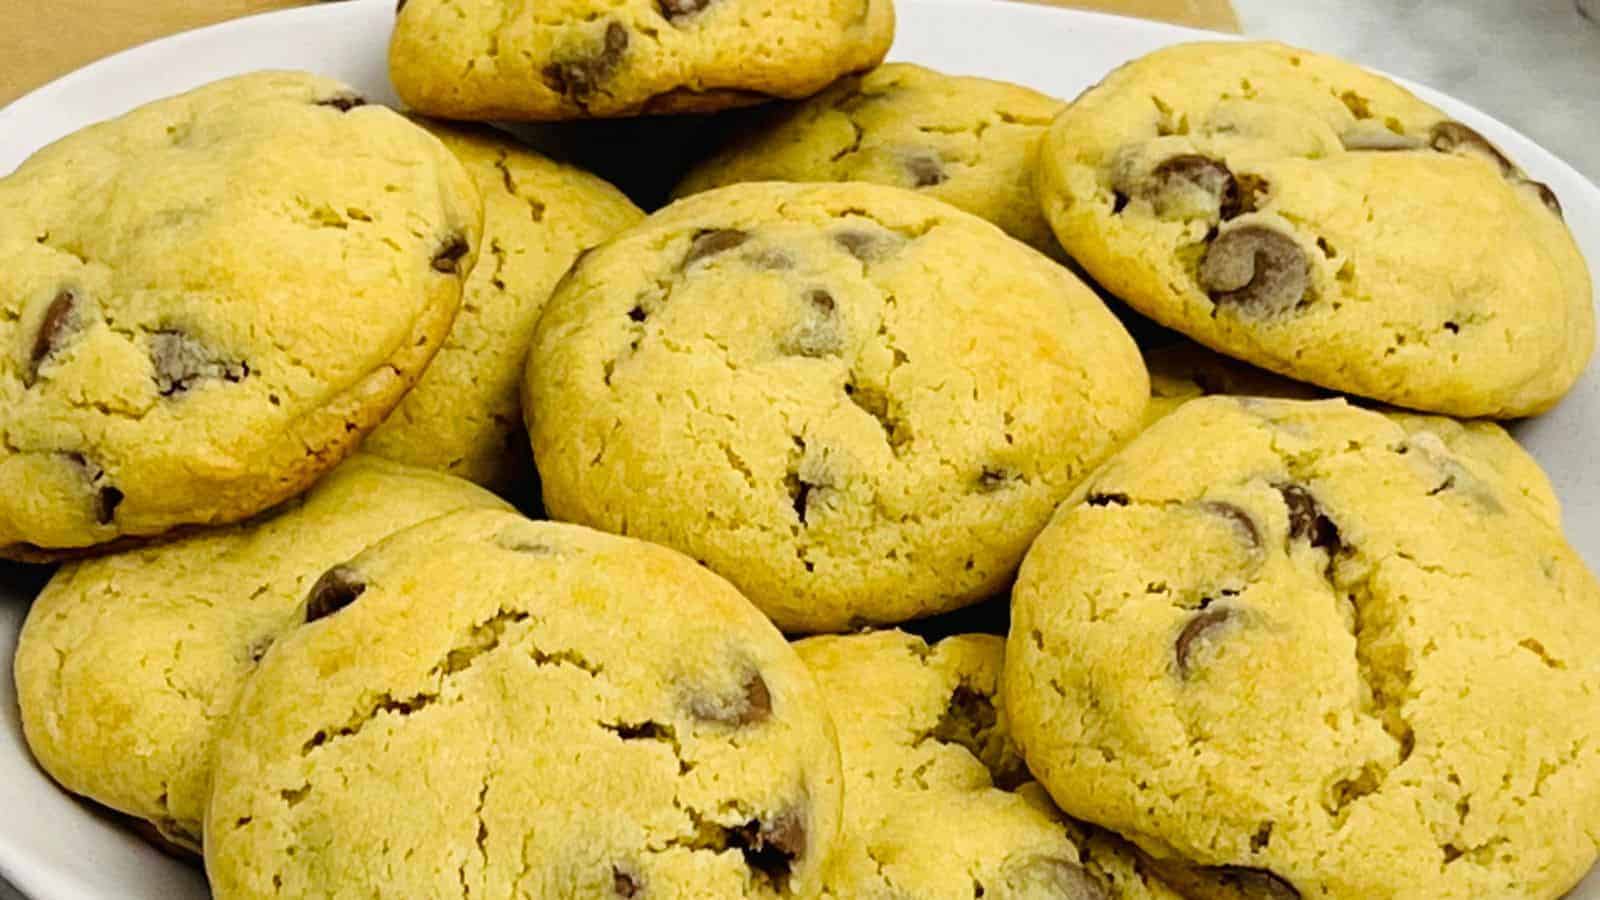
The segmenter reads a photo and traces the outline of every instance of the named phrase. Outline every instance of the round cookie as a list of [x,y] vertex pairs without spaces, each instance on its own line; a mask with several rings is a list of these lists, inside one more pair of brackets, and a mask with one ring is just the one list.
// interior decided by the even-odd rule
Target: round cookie
[[0,183],[0,268],[0,500],[0,557],[53,557],[185,526],[240,521],[299,492],[340,461],[395,406],[437,351],[450,327],[477,244],[480,201],[462,166],[433,137],[388,109],[368,105],[339,82],[303,74],[265,72],[221,81],[78,132],[40,151]]
[[1137,428],[1148,393],[1147,377],[1132,341],[1093,293],[1066,270],[968,213],[906,191],[877,185],[756,183],[731,186],[681,200],[581,259],[547,306],[536,334],[523,398],[547,508],[554,517],[674,546],[730,579],[786,631],[842,630],[864,622],[898,622],[963,606],[1003,591],[1031,540],[1077,481]]
[[1031,549],[1016,586],[1004,684],[1014,735],[1031,769],[1065,812],[1128,835],[1158,863],[1192,881],[1206,876],[1259,896],[1442,898],[1505,896],[1555,897],[1575,884],[1595,861],[1600,821],[1600,668],[1591,650],[1600,639],[1600,587],[1562,536],[1545,504],[1477,452],[1478,439],[1449,438],[1455,423],[1415,416],[1408,425],[1343,403],[1208,398],[1192,401],[1135,440],[1087,481]]
[[1308,382],[1406,407],[1465,416],[1517,417],[1547,410],[1571,387],[1594,350],[1594,298],[1587,269],[1548,187],[1532,181],[1481,136],[1387,80],[1340,61],[1277,44],[1205,43],[1164,48],[1117,70],[1074,102],[1048,131],[1040,151],[1039,190],[1045,213],[1065,249],[1101,284],[1144,314],[1230,356]]
[[894,12],[890,0],[570,0],[512,7],[502,0],[403,0],[389,51],[390,76],[402,100],[422,113],[458,120],[557,120],[703,112],[814,94],[842,75],[869,69],[884,58],[894,35]]
[[366,451],[403,462],[438,469],[508,493],[532,468],[518,400],[526,350],[542,307],[553,288],[578,254],[644,217],[616,188],[581,170],[549,160],[488,129],[468,130],[423,122],[470,172],[484,201],[482,259],[465,284],[461,310],[441,350],[411,392],[363,444]]
[[263,519],[62,567],[34,601],[20,634],[14,669],[24,734],[39,765],[67,789],[155,825],[168,840],[198,850],[210,779],[210,754],[215,734],[251,670],[279,633],[298,624],[295,614],[310,585],[327,569],[395,532],[439,515],[470,508],[507,509],[499,499],[464,481],[357,453],[302,496]]
[[858,78],[842,79],[824,92],[796,106],[779,109],[689,173],[675,191],[680,196],[743,181],[866,181],[914,189],[991,221],[1015,237],[1050,255],[1061,251],[1042,214],[1034,186],[1038,146],[1047,126],[1066,104],[1023,86],[980,78],[948,75],[912,64],[890,62]]
[[815,897],[838,840],[842,785],[835,737],[811,677],[779,633],[728,583],[671,550],[568,525],[532,522],[504,512],[463,512],[416,526],[329,570],[307,595],[304,627],[278,640],[247,683],[219,746],[205,838],[207,872],[218,897],[317,896],[734,897]]
[[1002,900],[1132,897],[1137,894],[1115,893],[1082,866],[1068,826],[1032,783],[1008,736],[1004,709],[998,698],[1004,642],[999,636],[955,635],[930,646],[920,639],[894,630],[846,636],[821,636],[798,642],[794,647],[818,681],[823,703],[837,726],[845,789],[844,844],[828,881],[827,896],[841,898],[988,898]]

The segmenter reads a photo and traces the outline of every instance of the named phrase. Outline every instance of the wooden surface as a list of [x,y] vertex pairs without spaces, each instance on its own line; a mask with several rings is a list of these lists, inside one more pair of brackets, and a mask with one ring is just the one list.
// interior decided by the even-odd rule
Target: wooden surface
[[[0,4],[0,106],[38,86],[110,53],[170,34],[256,12],[299,5],[307,0],[7,0]],[[1057,5],[1088,8],[1223,30],[1237,30],[1238,22],[1229,0],[1032,0]]]

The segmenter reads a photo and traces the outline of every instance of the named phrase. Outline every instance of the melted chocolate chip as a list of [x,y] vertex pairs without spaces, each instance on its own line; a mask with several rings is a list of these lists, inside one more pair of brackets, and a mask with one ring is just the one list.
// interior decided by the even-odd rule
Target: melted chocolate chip
[[460,261],[470,252],[470,246],[464,234],[456,233],[445,238],[431,260],[431,267],[438,272],[448,274],[460,274]]
[[642,886],[639,878],[630,872],[626,871],[619,867],[614,866],[612,870],[613,878],[613,891],[616,896],[626,898],[633,898],[642,895]]
[[308,596],[305,613],[305,622],[309,624],[334,614],[348,606],[364,593],[366,585],[357,572],[348,566],[337,565],[325,572],[312,587]]
[[781,342],[781,351],[787,354],[816,358],[839,353],[843,346],[837,318],[837,304],[832,294],[825,289],[811,289],[805,295],[807,310],[800,322]]
[[917,188],[931,187],[942,183],[948,179],[941,157],[933,150],[924,150],[906,154],[903,159],[903,164],[912,181],[912,185]]
[[125,497],[124,493],[116,487],[110,486],[103,486],[96,492],[95,505],[96,521],[102,525],[111,524],[114,520],[116,510]]
[[1312,494],[1303,485],[1288,483],[1277,487],[1287,507],[1289,526],[1289,536],[1291,540],[1307,540],[1314,547],[1326,550],[1331,554],[1338,553],[1343,544],[1338,528],[1323,512]]
[[171,397],[192,389],[197,383],[207,380],[220,380],[236,384],[250,375],[248,363],[226,361],[218,358],[206,345],[183,331],[169,329],[153,333],[150,338],[149,348],[153,369],[153,377],[159,394],[164,397]]
[[1110,900],[1110,895],[1104,885],[1080,865],[1064,858],[1051,856],[1032,856],[1004,865],[992,890],[986,889],[981,896],[998,900],[1044,900]]
[[695,236],[680,265],[680,269],[686,269],[704,259],[733,249],[745,243],[750,236],[747,232],[736,229],[718,229],[701,232]]
[[1563,208],[1556,194],[1547,184],[1529,179],[1521,179],[1520,184],[1525,187],[1534,191],[1546,208],[1559,217],[1564,217]]
[[70,337],[82,325],[77,320],[76,310],[78,297],[71,289],[63,289],[57,293],[47,308],[33,342],[24,381],[26,386],[31,386],[36,382],[39,371],[47,361],[62,348]]
[[833,234],[833,240],[847,252],[861,262],[874,262],[883,259],[895,250],[902,241],[898,236],[887,232],[880,233],[862,229],[850,228],[838,231]]
[[782,813],[767,824],[755,819],[729,832],[729,845],[740,849],[748,866],[781,892],[787,889],[789,878],[796,864],[805,853],[807,842],[805,827],[800,814],[792,810]]
[[364,97],[351,93],[337,95],[317,101],[317,105],[333,108],[341,112],[347,112],[355,108],[368,105]]
[[1128,495],[1123,493],[1090,493],[1085,501],[1088,505],[1096,507],[1116,506],[1123,507],[1128,506],[1131,501]]
[[710,6],[713,0],[659,0],[659,6],[664,17],[670,21],[675,21],[680,18],[692,15],[701,11]]
[[1190,657],[1198,642],[1206,638],[1208,633],[1223,626],[1234,618],[1235,614],[1226,607],[1213,606],[1200,611],[1191,618],[1180,632],[1174,643],[1174,653],[1178,671],[1181,676],[1186,677],[1190,674]]
[[1159,214],[1169,202],[1168,197],[1175,201],[1186,191],[1198,190],[1216,198],[1221,217],[1226,220],[1236,217],[1242,210],[1238,188],[1232,172],[1222,163],[1200,154],[1182,154],[1165,160],[1152,170],[1150,183],[1146,190]]
[[767,683],[759,672],[751,671],[745,681],[739,694],[735,696],[696,695],[690,702],[690,712],[697,718],[705,721],[738,727],[747,727],[766,721],[772,714],[772,699]]
[[1474,155],[1488,160],[1496,165],[1504,176],[1510,177],[1516,173],[1516,167],[1500,150],[1479,133],[1464,124],[1453,121],[1444,121],[1434,126],[1430,133],[1429,145],[1437,151],[1459,155]]
[[110,525],[114,520],[116,511],[125,498],[125,494],[121,490],[107,482],[107,474],[101,466],[80,453],[72,452],[65,454],[66,458],[80,469],[85,480],[93,492],[92,507],[96,522],[102,525]]
[[1294,238],[1275,229],[1261,225],[1247,225],[1225,231],[1208,248],[1198,271],[1200,284],[1218,305],[1230,305],[1257,315],[1288,311],[1299,305],[1304,299],[1310,283],[1310,271],[1306,255]]
[[630,43],[629,31],[621,23],[612,22],[607,25],[601,45],[583,54],[549,64],[542,71],[543,78],[550,88],[580,105],[592,96],[621,63]]
[[1247,543],[1258,548],[1261,544],[1260,532],[1255,522],[1248,512],[1233,504],[1219,501],[1208,501],[1201,504],[1202,509],[1229,520]]

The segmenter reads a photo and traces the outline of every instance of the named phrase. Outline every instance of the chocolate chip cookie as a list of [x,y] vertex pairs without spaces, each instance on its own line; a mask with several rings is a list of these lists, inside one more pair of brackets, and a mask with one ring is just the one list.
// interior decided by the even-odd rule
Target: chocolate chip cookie
[[440,347],[450,327],[478,241],[479,199],[466,172],[437,140],[390,110],[367,104],[339,82],[303,74],[267,72],[227,79],[80,131],[39,152],[0,183],[0,352],[0,556],[47,558],[185,527],[240,521],[299,492],[339,462],[399,401]]
[[[836,898],[951,898],[1099,900],[1165,896],[1158,891],[1116,890],[1115,882],[1088,871],[1075,843],[1089,833],[1066,823],[1033,783],[1011,741],[999,687],[1004,640],[990,635],[954,635],[931,646],[903,632],[888,631],[845,636],[820,636],[796,643],[795,648],[817,679],[824,704],[837,725],[845,788],[844,846],[824,894]],[[1125,851],[1108,845],[1098,848],[1104,860],[1116,855],[1130,874],[1137,861]]]
[[466,508],[508,508],[489,493],[465,481],[357,453],[302,496],[265,519],[64,566],[34,601],[20,635],[14,666],[23,731],[40,766],[68,790],[154,824],[167,840],[198,851],[210,779],[210,755],[215,735],[249,673],[279,634],[300,624],[295,615],[309,587],[324,571],[390,534],[433,517]]
[[369,452],[408,463],[435,468],[510,494],[532,469],[518,400],[526,350],[541,310],[551,291],[579,253],[642,219],[643,214],[612,186],[581,170],[546,159],[490,129],[470,130],[423,122],[460,159],[474,179],[484,202],[482,261],[467,279],[461,310],[441,349],[416,386],[362,446]]
[[800,105],[774,110],[724,149],[695,168],[676,189],[679,196],[741,181],[868,181],[914,189],[989,220],[1013,236],[1049,254],[1061,252],[1035,196],[1035,168],[1040,138],[1064,103],[1029,88],[988,79],[949,75],[909,63],[890,63],[858,78],[847,78]]
[[872,67],[884,58],[894,34],[894,13],[890,0],[632,0],[622,4],[580,0],[526,5],[497,0],[407,0],[401,3],[389,54],[390,75],[401,98],[422,113],[453,119],[554,120],[711,111],[816,93],[838,77]]
[[207,871],[218,898],[378,893],[409,897],[815,897],[838,840],[841,787],[837,745],[812,678],[779,633],[729,584],[673,550],[580,528],[491,511],[454,513],[403,532],[325,573],[307,593],[303,626],[275,642],[247,683],[219,745],[205,837]]
[[1409,408],[1466,416],[1519,417],[1547,410],[1570,388],[1593,352],[1593,296],[1589,274],[1550,188],[1533,180],[1485,138],[1389,81],[1341,61],[1277,44],[1201,43],[1163,49],[1117,70],[1074,102],[1050,129],[1040,153],[1039,190],[1046,215],[1066,250],[1106,288],[1148,316],[1228,355],[1304,381]]
[[1556,897],[1576,884],[1595,861],[1600,819],[1600,670],[1591,649],[1600,641],[1600,587],[1564,538],[1544,497],[1526,492],[1515,472],[1447,420],[1413,417],[1403,422],[1339,402],[1207,398],[1190,402],[1135,440],[1087,481],[1031,549],[1016,586],[1004,684],[1013,733],[1030,768],[1065,812],[1128,835],[1183,891],[1193,878],[1268,897]]
[[1096,295],[1064,269],[975,216],[908,191],[876,185],[755,183],[730,186],[681,200],[581,259],[546,307],[531,350],[524,402],[548,511],[555,517],[674,546],[729,578],[786,631],[827,631],[930,615],[982,600],[1006,588],[1026,547],[1075,483],[1137,428],[1148,396],[1148,379],[1134,344]]

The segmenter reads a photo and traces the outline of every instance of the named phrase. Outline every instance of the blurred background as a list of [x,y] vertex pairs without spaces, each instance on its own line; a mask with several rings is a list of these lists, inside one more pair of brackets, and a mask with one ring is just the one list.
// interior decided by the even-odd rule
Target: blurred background
[[1307,0],[1233,0],[1243,31],[1248,35],[1275,38],[1333,54],[1435,87],[1470,103],[1519,130],[1580,170],[1592,181],[1600,181],[1600,140],[1596,139],[1600,105],[1600,0],[1343,0],[1337,4]]

